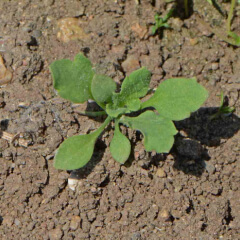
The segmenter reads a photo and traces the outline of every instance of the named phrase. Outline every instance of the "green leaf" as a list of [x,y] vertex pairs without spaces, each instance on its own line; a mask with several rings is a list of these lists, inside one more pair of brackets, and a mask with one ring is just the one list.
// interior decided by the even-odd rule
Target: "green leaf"
[[120,120],[121,123],[125,124],[133,129],[138,130],[142,132],[144,136],[144,145],[146,150],[148,151],[152,151],[154,150],[159,153],[168,153],[170,150],[174,142],[174,136],[177,132],[177,131],[172,121],[164,118],[159,115],[158,115],[151,111],[147,111],[136,117],[130,117],[122,116]]
[[110,102],[112,98],[112,96],[116,89],[116,84],[113,80],[113,79],[107,76],[103,75],[94,75],[91,86],[92,95],[95,101],[101,103]]
[[91,63],[83,54],[76,54],[74,61],[67,59],[58,60],[54,62],[50,65],[50,68],[54,82],[54,87],[58,92],[60,96],[75,103],[82,103],[92,98],[91,91],[91,82],[94,74]]
[[141,103],[140,99],[133,99],[129,101],[126,103],[126,106],[129,111],[129,112],[134,111],[138,111],[141,107]]
[[130,142],[126,136],[121,133],[119,129],[119,124],[117,120],[115,123],[115,127],[114,136],[110,144],[110,151],[114,159],[120,163],[124,164],[127,160],[129,157],[131,150],[131,146]]
[[120,96],[122,97],[124,102],[127,101],[134,99],[143,97],[147,94],[151,77],[151,73],[147,69],[143,67],[143,68],[137,70],[131,73],[129,76],[125,78],[122,84],[121,89]]
[[212,6],[213,4],[212,0],[207,0],[209,4],[210,3]]
[[92,133],[91,134],[83,135],[79,135],[70,137],[63,142],[60,146],[55,156],[54,163],[54,167],[58,169],[67,170],[72,170],[80,168],[87,164],[91,158],[91,157],[93,153],[95,143],[98,136],[96,134]]
[[144,96],[146,95],[148,91],[148,87],[150,82],[151,74],[146,68],[142,68],[133,72],[127,77],[125,79],[122,85],[121,92],[119,93],[113,93],[112,99],[113,103],[110,103],[106,105],[106,112],[111,116],[116,118],[117,117],[122,114],[129,113],[132,111],[136,111],[140,109],[140,107],[141,107],[139,98]]
[[113,95],[113,103],[118,107],[123,107],[125,106],[127,102],[143,97],[147,94],[151,77],[151,73],[147,69],[143,67],[143,68],[137,70],[133,72],[127,77],[124,80],[122,84],[121,91],[120,93],[117,93]]
[[162,117],[167,118],[171,120],[181,120],[186,118],[190,116],[190,113],[195,111],[204,103],[208,96],[208,93],[204,87],[197,83],[195,78],[190,79],[182,78],[172,78],[165,81],[161,83],[152,97],[147,101],[142,103],[142,109],[148,107],[154,107],[159,113]]
[[54,167],[58,169],[67,170],[72,170],[80,168],[86,165],[89,161],[90,160],[93,153],[95,143],[98,137],[111,120],[111,119],[112,118],[108,117],[100,128],[94,132],[90,134],[84,135],[79,135],[71,137],[67,139],[62,143],[57,151],[57,152],[54,159]]
[[233,32],[229,31],[228,33],[228,37],[229,36],[235,41],[234,44],[235,45],[239,47],[240,45],[240,36]]
[[155,26],[154,25],[151,29],[152,33],[152,35],[156,35],[155,34],[157,30],[157,27]]
[[141,103],[140,99],[133,99],[128,102],[127,101],[124,107],[117,107],[119,106],[112,104],[114,103],[110,103],[106,105],[106,111],[108,115],[114,118],[116,118],[121,115],[124,114],[129,113],[133,111],[138,111],[141,107]]
[[127,113],[129,110],[125,107],[118,107],[111,103],[110,103],[106,105],[106,113],[110,116],[114,118],[116,118],[120,115]]

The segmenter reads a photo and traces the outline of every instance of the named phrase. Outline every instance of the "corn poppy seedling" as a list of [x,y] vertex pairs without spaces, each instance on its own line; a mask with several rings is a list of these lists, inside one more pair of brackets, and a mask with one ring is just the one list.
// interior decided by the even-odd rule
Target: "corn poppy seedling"
[[[204,87],[197,83],[196,78],[174,78],[163,81],[156,90],[154,94],[145,102],[140,100],[148,93],[151,73],[144,67],[133,72],[125,78],[122,84],[120,92],[116,92],[116,83],[108,76],[96,74],[93,69],[90,60],[81,54],[77,54],[73,62],[67,59],[58,60],[52,63],[50,67],[53,79],[54,87],[58,92],[60,96],[75,103],[82,103],[90,99],[94,100],[102,109],[102,111],[90,114],[92,116],[107,115],[106,119],[99,129],[89,134],[72,136],[67,139],[61,144],[56,153],[54,160],[54,164],[55,168],[66,170],[72,170],[80,168],[88,163],[93,153],[96,140],[112,120],[115,125],[114,135],[110,145],[110,151],[114,159],[122,164],[126,162],[129,157],[131,149],[130,141],[120,130],[119,125],[122,124],[133,129],[138,130],[144,135],[144,144],[146,151],[155,151],[158,153],[168,153],[172,147],[174,140],[174,136],[177,132],[173,122],[184,119],[190,116],[190,113],[196,111],[204,102],[207,98],[208,94]],[[135,117],[130,117],[132,112],[140,113]],[[154,108],[157,112],[149,110]]]

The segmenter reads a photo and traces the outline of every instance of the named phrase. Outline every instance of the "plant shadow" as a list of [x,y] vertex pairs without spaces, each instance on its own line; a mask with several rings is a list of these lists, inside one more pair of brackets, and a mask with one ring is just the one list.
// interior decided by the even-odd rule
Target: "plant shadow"
[[211,116],[217,112],[219,108],[201,108],[196,112],[189,116],[191,117],[181,121],[175,122],[176,127],[180,132],[183,131],[186,135],[186,137],[182,137],[179,133],[176,137],[176,142],[174,145],[172,152],[174,156],[174,168],[182,171],[187,174],[198,176],[202,175],[206,168],[206,161],[210,160],[211,158],[208,153],[206,147],[216,147],[220,145],[222,139],[228,139],[238,132],[240,128],[240,118],[234,114],[232,114],[229,116],[221,116],[215,119],[211,119]]
[[[212,170],[210,162],[208,163],[207,161],[211,160],[211,156],[209,156],[208,152],[207,147],[216,147],[220,145],[222,139],[228,139],[238,132],[240,128],[240,118],[234,114],[232,114],[229,116],[224,116],[211,120],[211,116],[217,112],[219,108],[200,108],[197,112],[193,113],[190,117],[181,121],[176,121],[175,125],[179,132],[175,137],[175,142],[172,149],[170,153],[172,154],[174,163],[173,166],[174,169],[184,172],[186,174],[192,175],[200,177],[206,169],[210,172]],[[150,169],[152,165],[159,166],[162,162],[166,161],[168,154],[157,154],[149,158],[151,159],[146,161],[145,160],[143,168]],[[207,165],[211,167],[207,168]]]
[[190,15],[192,15],[194,11],[193,10],[193,0],[187,0],[187,6],[188,10],[187,10],[188,12],[186,16],[185,4],[185,0],[176,0],[176,2],[175,9],[176,7],[177,11],[175,11],[174,17],[178,17],[183,20],[183,19],[187,19],[188,18],[192,16]]

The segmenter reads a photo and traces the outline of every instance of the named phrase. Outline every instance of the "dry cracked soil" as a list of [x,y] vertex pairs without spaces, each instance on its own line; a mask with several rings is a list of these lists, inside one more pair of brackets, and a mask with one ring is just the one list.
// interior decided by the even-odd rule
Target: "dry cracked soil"
[[[189,18],[184,18],[183,3],[179,0],[177,10],[169,22],[171,27],[154,36],[151,35],[151,27],[154,22],[154,14],[158,12],[166,14],[172,4],[162,0],[29,0],[0,0],[0,52],[5,67],[12,72],[12,80],[0,80],[0,113],[1,127],[0,150],[0,239],[6,240],[19,239],[28,240],[41,239],[48,240],[69,239],[145,240],[167,239],[185,240],[240,239],[240,118],[240,103],[239,99],[240,81],[240,49],[227,44],[207,27],[224,29],[225,18],[212,6],[205,1],[196,0],[191,2],[190,14]],[[152,73],[151,87],[154,88],[165,79],[172,77],[197,77],[199,83],[209,91],[209,98],[199,111],[192,114],[190,118],[175,123],[179,132],[170,154],[147,153],[143,147],[141,134],[127,129],[122,129],[130,138],[132,145],[132,154],[130,160],[124,165],[120,165],[113,160],[109,151],[109,143],[113,133],[110,126],[97,142],[93,157],[88,165],[81,170],[71,172],[56,170],[53,166],[53,157],[58,146],[69,136],[88,133],[97,128],[103,120],[102,116],[95,119],[79,115],[78,111],[88,108],[94,108],[93,104],[75,105],[58,97],[53,88],[49,66],[55,59],[72,58],[79,52],[83,52],[96,67],[97,71],[110,76],[119,84],[130,72],[143,66],[147,67]],[[211,120],[211,116],[219,109],[221,91],[224,91],[225,103],[237,110],[232,114]],[[234,31],[240,33],[240,9],[238,4],[232,26]],[[78,176],[78,183],[75,191],[69,188],[67,179],[71,176]],[[218,1],[224,12],[229,8],[229,3]]]

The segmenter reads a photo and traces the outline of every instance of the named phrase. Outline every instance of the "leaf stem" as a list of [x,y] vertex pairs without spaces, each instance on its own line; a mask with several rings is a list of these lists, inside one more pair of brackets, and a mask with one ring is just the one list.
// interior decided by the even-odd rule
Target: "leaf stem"
[[227,23],[227,32],[230,32],[231,30],[231,22],[233,17],[234,7],[235,9],[236,0],[231,0],[231,4],[228,16]]
[[106,112],[104,111],[93,112],[87,111],[74,111],[79,114],[88,116],[92,117],[96,117],[104,115],[106,115]]
[[94,133],[94,134],[98,135],[102,134],[101,133],[110,122],[111,122],[112,119],[109,115],[104,122]]

